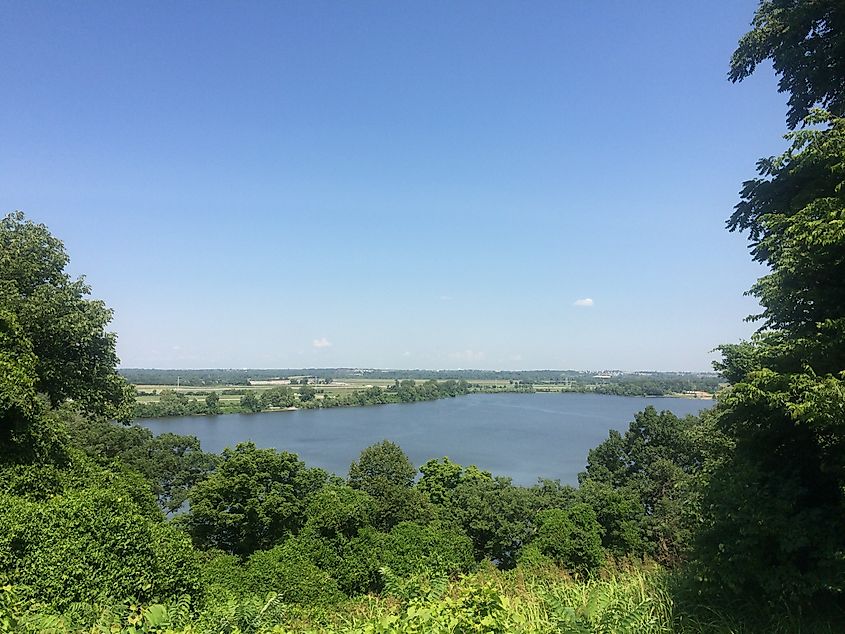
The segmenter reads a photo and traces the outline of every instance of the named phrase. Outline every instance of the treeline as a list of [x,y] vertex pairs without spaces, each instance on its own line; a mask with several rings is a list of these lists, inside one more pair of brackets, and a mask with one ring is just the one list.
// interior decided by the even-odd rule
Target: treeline
[[203,399],[189,398],[188,393],[165,389],[160,392],[158,401],[138,402],[134,405],[133,418],[150,418],[193,415],[212,415],[234,413],[255,413],[294,407],[307,409],[405,403],[453,397],[468,394],[471,386],[465,381],[446,380],[442,381],[430,380],[420,383],[410,380],[398,381],[385,388],[376,386],[339,394],[328,394],[309,384],[300,385],[296,391],[288,386],[278,386],[261,390],[222,390],[222,394],[241,394],[238,401],[221,401],[217,392],[206,392]]
[[717,376],[702,376],[682,378],[675,376],[659,376],[655,377],[635,376],[620,376],[605,381],[595,382],[583,389],[602,394],[629,396],[662,396],[687,392],[699,391],[714,394],[724,385],[724,379]]
[[615,384],[635,384],[648,383],[664,386],[664,394],[674,391],[693,390],[714,391],[724,379],[714,372],[694,373],[658,372],[614,374],[609,379],[596,379],[593,372],[549,370],[511,371],[461,370],[358,370],[347,368],[259,369],[197,369],[179,370],[126,368],[119,371],[130,383],[137,385],[173,385],[192,386],[249,385],[249,380],[265,380],[294,377],[312,377],[318,381],[350,379],[435,381],[486,381],[513,382],[538,384],[549,383],[553,384],[570,382],[579,385],[587,385],[603,382]]

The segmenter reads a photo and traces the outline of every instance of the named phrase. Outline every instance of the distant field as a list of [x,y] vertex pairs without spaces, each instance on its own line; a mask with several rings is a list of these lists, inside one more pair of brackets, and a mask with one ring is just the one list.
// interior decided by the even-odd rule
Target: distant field
[[[226,390],[235,390],[259,393],[281,385],[217,385],[197,386],[136,384],[136,389],[140,392],[155,393],[136,396],[137,403],[149,403],[159,401],[161,390],[171,390],[184,394],[190,398],[202,399],[209,392],[217,392],[222,404],[239,402],[242,394],[222,394]],[[308,384],[317,391],[317,398],[333,395],[339,395],[376,386],[386,388],[394,383],[394,379],[357,377],[339,379],[328,384],[316,383]],[[592,389],[600,386],[573,382],[537,382],[532,384],[535,392],[565,392],[583,388]],[[510,388],[513,384],[510,380],[482,379],[468,381],[471,386],[478,386],[484,391]],[[672,391],[667,396],[690,398],[709,398],[709,394],[701,391],[698,396],[683,393],[679,391]],[[297,393],[302,386],[297,385],[288,385]],[[416,384],[423,383],[423,379],[417,379]]]
[[[162,390],[170,390],[184,394],[190,397],[203,398],[202,394],[217,392],[220,397],[221,403],[230,402],[239,402],[241,394],[221,394],[225,390],[248,390],[256,394],[281,385],[215,385],[197,386],[149,384],[135,384],[137,392],[156,392],[156,395],[140,395],[136,397],[137,402],[142,403],[156,402],[160,400],[160,394]],[[350,378],[342,378],[327,384],[309,384],[318,394],[337,395],[376,386],[384,388],[394,384],[394,379]],[[469,380],[470,385],[477,385],[487,388],[507,387],[511,383],[506,380],[488,380]],[[289,387],[295,391],[299,391],[300,385],[282,385],[282,387]],[[416,384],[422,383],[424,380],[417,379]],[[554,386],[542,386],[545,388]]]
[[[156,392],[156,395],[140,395],[136,397],[137,402],[142,403],[158,402],[162,390],[172,390],[190,396],[190,394],[218,392],[221,402],[239,402],[241,394],[221,394],[225,390],[242,390],[260,393],[280,385],[258,385],[254,386],[240,385],[225,385],[191,386],[138,384],[134,386],[138,392]],[[394,380],[382,379],[349,378],[325,385],[321,384],[308,384],[317,390],[318,394],[340,394],[375,386],[384,388],[393,384]],[[288,385],[292,390],[299,391],[300,385]],[[478,383],[496,383],[495,381]],[[199,394],[196,398],[202,398]]]

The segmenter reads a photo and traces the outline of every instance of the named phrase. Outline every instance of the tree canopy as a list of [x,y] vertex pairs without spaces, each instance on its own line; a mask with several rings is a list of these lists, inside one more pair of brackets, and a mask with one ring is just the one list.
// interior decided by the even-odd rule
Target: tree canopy
[[[704,499],[705,523],[699,537],[699,559],[705,570],[701,576],[729,592],[769,603],[788,600],[804,607],[840,604],[845,588],[845,313],[845,125],[845,4],[832,1],[767,0],[761,3],[752,30],[741,41],[733,60],[731,78],[738,81],[749,75],[762,60],[770,58],[781,77],[780,89],[791,93],[787,124],[793,129],[802,119],[807,127],[789,134],[792,145],[783,155],[758,162],[758,177],[745,183],[728,229],[747,233],[752,257],[770,269],[751,289],[763,310],[749,318],[762,323],[752,341],[721,347],[725,359],[717,366],[733,384],[721,396],[717,422],[733,448],[714,470]],[[812,109],[820,104],[829,111]]]
[[4,337],[10,338],[18,363],[14,384],[25,390],[31,387],[47,396],[53,406],[69,401],[90,415],[129,419],[132,389],[116,371],[115,335],[105,330],[113,314],[100,300],[89,299],[90,289],[82,278],[72,279],[65,271],[69,259],[61,242],[50,234],[45,226],[27,221],[21,211],[7,215],[0,223],[0,325]]
[[814,106],[821,106],[837,116],[845,115],[845,5],[839,0],[762,0],[755,14],[750,31],[743,36],[731,60],[729,78],[735,82],[745,79],[765,60],[772,60],[775,72],[780,76],[779,91],[789,93],[787,121],[790,128],[794,128],[805,119]]

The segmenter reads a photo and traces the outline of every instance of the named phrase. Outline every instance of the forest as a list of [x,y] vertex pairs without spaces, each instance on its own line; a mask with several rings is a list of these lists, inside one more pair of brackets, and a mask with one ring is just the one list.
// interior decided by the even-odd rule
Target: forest
[[749,341],[724,344],[716,368],[726,383],[713,410],[685,419],[649,407],[587,454],[577,488],[546,480],[521,488],[507,478],[442,458],[415,466],[389,438],[365,449],[342,476],[306,465],[294,454],[244,443],[217,454],[205,453],[194,437],[152,433],[131,423],[135,391],[117,370],[116,335],[107,330],[113,314],[81,278],[70,277],[64,244],[45,227],[16,212],[0,220],[0,632],[212,633],[378,632],[840,632],[845,622],[845,124],[845,5],[838,1],[764,0],[730,63],[730,80],[742,81],[769,59],[788,98],[789,150],[758,162],[758,176],[745,182],[727,228],[747,235],[751,257],[767,270],[749,292],[760,303],[759,330]]

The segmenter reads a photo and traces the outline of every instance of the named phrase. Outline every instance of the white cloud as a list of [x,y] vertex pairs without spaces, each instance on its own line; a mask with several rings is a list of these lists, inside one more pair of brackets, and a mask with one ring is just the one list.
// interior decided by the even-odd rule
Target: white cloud
[[452,299],[452,297],[448,295],[441,295],[439,299],[442,301],[451,301]]
[[321,349],[331,347],[332,343],[325,337],[321,337],[313,340],[312,344],[314,348]]
[[590,298],[582,298],[575,301],[573,305],[577,307],[592,307],[594,304],[594,300]]

